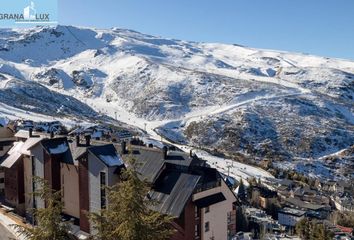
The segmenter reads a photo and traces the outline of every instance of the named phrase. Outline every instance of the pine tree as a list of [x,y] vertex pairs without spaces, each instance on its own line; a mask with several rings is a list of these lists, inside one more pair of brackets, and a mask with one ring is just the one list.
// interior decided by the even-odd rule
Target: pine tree
[[305,234],[305,228],[306,222],[307,220],[305,219],[303,219],[298,222],[297,223],[295,227],[296,231],[297,234],[301,237],[303,237]]
[[33,198],[37,197],[41,199],[45,202],[46,206],[45,208],[32,209],[31,211],[34,218],[37,224],[36,226],[22,225],[14,225],[15,229],[18,234],[23,236],[29,240],[63,240],[74,239],[70,233],[69,235],[70,226],[68,222],[63,222],[61,215],[64,206],[62,200],[62,196],[61,191],[53,191],[50,187],[46,180],[36,177],[33,179],[38,187],[38,190],[32,193]]
[[148,185],[143,181],[141,181],[136,170],[135,160],[131,156],[127,163],[129,167],[122,172],[122,181],[112,187],[107,188],[107,209],[103,209],[97,213],[92,213],[90,217],[94,230],[93,239],[112,240],[153,240],[151,239],[161,240],[168,239],[174,232],[171,224],[172,218],[155,211],[151,211],[151,207],[156,203],[147,197],[149,189]]
[[244,201],[246,197],[245,188],[242,178],[241,178],[238,189],[238,195],[241,200]]
[[300,239],[309,240],[328,240],[333,239],[333,235],[321,222],[317,222],[314,220],[311,221],[305,218],[301,220],[296,224],[296,233],[302,238]]
[[319,223],[314,223],[313,226],[311,237],[311,239],[320,240],[329,240],[333,238],[329,232],[325,227],[323,224]]
[[248,221],[246,216],[242,207],[237,207],[236,210],[236,227],[237,231],[248,231]]

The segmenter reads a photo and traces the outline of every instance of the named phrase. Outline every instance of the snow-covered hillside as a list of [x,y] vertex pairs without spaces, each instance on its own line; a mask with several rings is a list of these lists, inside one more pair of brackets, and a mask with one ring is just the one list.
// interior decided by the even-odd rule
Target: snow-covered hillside
[[108,116],[150,131],[154,128],[161,134],[178,142],[230,151],[246,151],[257,156],[275,156],[282,159],[296,157],[319,157],[353,145],[354,141],[354,62],[302,54],[255,49],[236,45],[190,42],[151,36],[125,29],[95,29],[59,26],[55,28],[41,27],[28,30],[4,29],[0,31],[0,104],[0,114],[7,115],[11,112],[3,109],[5,105],[13,111],[23,111],[59,117],[86,119],[99,114]]

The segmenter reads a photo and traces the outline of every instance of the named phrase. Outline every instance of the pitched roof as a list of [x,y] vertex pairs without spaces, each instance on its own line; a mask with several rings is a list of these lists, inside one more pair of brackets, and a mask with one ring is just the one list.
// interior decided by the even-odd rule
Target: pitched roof
[[43,140],[43,136],[39,136],[41,137],[32,137],[27,139],[24,143],[24,144],[20,150],[21,153],[26,155],[30,155],[30,152],[28,150],[33,147],[37,144]]
[[60,161],[68,164],[72,164],[76,165],[77,163],[73,157],[70,150],[68,141],[66,137],[60,137],[62,138],[42,139],[41,144],[48,154],[52,155],[56,155],[61,154]]
[[158,175],[161,171],[161,170],[164,165],[164,161],[162,157],[161,151],[154,149],[149,149],[145,148],[137,147],[134,146],[132,149],[130,154],[125,154],[121,156],[125,159],[126,159],[130,157],[134,158],[136,162],[137,172],[139,172],[142,179],[146,180],[146,181],[151,183],[155,181],[158,176]]
[[106,145],[96,146],[88,147],[88,151],[90,152],[103,162],[103,163],[109,167],[120,166],[121,166],[125,163],[123,161],[112,144],[108,144]]
[[22,154],[18,152],[15,152],[11,154],[6,158],[5,159],[1,164],[1,166],[6,168],[10,168],[21,158]]
[[130,150],[130,154],[125,154],[121,156],[125,159],[131,156],[136,160],[137,166],[137,171],[141,174],[142,178],[149,182],[154,182],[158,176],[165,164],[169,164],[182,166],[187,167],[195,165],[200,165],[200,163],[204,163],[204,161],[191,157],[186,153],[178,151],[169,151],[168,154],[167,159],[163,159],[163,155],[160,149],[137,146],[133,145]]
[[41,143],[43,147],[48,153],[53,155],[56,154],[60,154],[64,153],[69,150],[68,141],[67,143],[67,138],[63,137],[64,138],[60,138],[46,139],[42,140]]
[[343,232],[351,234],[353,232],[354,228],[346,227],[338,225],[335,226],[338,228]]
[[14,144],[10,150],[9,149],[8,154],[11,154],[15,152],[19,152],[22,147],[24,144],[24,142],[14,142]]
[[23,142],[15,142],[13,146],[8,152],[6,156],[1,164],[2,167],[10,168],[19,160],[22,155],[21,150],[23,147],[25,143]]
[[287,208],[280,209],[279,212],[286,214],[287,214],[300,217],[304,215],[305,215],[306,212],[298,209],[289,208],[285,207]]
[[87,147],[85,146],[77,146],[75,142],[69,141],[69,146],[72,156],[74,160],[77,160],[87,152]]
[[[16,132],[14,136],[18,138],[22,138],[26,139],[29,138],[29,131],[27,130],[18,130],[20,131]],[[41,132],[33,132],[33,134],[32,132],[33,136],[40,136],[45,137],[43,136],[48,136],[48,134]]]
[[191,163],[194,163],[194,158],[189,156],[189,154],[179,151],[168,151],[167,157],[164,161],[168,163],[185,166],[189,166],[193,164]]
[[150,198],[157,201],[157,204],[152,209],[162,213],[177,217],[182,213],[188,201],[191,197],[196,186],[200,178],[200,176],[174,171],[167,174],[159,178],[159,180],[155,183],[156,187],[149,193]]
[[285,200],[286,202],[299,208],[306,209],[314,210],[314,211],[323,209],[327,207],[327,206],[316,204],[306,202],[301,200],[297,198],[294,198],[290,197]]

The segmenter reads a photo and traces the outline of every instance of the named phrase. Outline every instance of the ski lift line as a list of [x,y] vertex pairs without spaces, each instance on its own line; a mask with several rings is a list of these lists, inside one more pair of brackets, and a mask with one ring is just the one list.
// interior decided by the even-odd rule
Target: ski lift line
[[65,26],[65,27],[74,38],[78,41],[82,43],[82,44],[86,46],[86,44],[75,35],[68,27],[69,26]]

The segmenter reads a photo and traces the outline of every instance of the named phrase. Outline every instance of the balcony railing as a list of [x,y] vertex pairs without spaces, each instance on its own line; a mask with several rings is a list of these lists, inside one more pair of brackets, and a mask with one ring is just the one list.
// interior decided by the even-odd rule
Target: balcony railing
[[194,193],[198,193],[201,192],[221,186],[221,179],[219,179],[216,181],[205,183],[201,183],[197,185],[195,190]]

